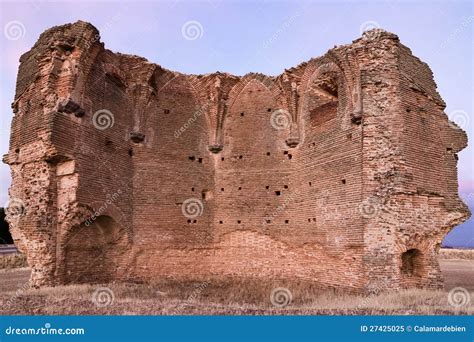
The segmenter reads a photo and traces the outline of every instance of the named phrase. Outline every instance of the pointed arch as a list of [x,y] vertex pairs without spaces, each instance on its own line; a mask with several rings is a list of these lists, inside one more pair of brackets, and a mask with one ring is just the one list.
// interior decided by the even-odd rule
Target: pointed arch
[[[271,95],[275,103],[281,103],[283,108],[282,109],[288,110],[288,105],[287,100],[283,94],[282,89],[277,84],[274,78],[261,74],[250,73],[246,75],[237,83],[232,87],[225,102],[225,109],[221,110],[217,119],[217,131],[216,135],[219,143],[222,147],[224,144],[224,140],[225,130],[228,113],[232,111],[236,101],[245,89],[253,83],[257,83],[264,87]],[[277,108],[273,108],[275,111]]]
[[[338,115],[341,119],[343,125],[349,125],[353,114],[356,111],[360,112],[361,110],[359,103],[361,101],[359,91],[354,88],[354,79],[358,78],[352,74],[356,73],[347,62],[342,60],[334,53],[329,53],[321,58],[309,60],[301,80],[299,91],[300,100],[300,104],[298,108],[297,121],[300,131],[303,131],[304,117],[308,110],[308,104],[310,93],[312,89],[312,84],[324,75],[334,73],[337,77],[337,87]],[[330,98],[332,95],[320,90],[320,95]]]
[[276,100],[282,97],[282,102],[283,100],[286,104],[286,100],[281,96],[281,89],[276,85],[275,78],[260,74],[251,73],[244,76],[238,83],[234,85],[229,93],[228,100],[228,105],[229,109],[231,108],[241,92],[245,89],[250,82],[259,82],[269,90],[273,95]]

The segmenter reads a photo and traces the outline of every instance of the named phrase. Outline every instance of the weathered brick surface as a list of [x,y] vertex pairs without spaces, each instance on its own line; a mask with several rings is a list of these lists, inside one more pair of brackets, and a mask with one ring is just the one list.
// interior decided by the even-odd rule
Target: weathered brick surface
[[[223,73],[187,75],[167,70],[140,57],[114,53],[104,48],[93,25],[79,22],[50,29],[42,34],[35,46],[21,57],[9,153],[3,159],[11,166],[13,182],[9,193],[18,210],[7,211],[16,245],[26,254],[33,271],[31,281],[36,285],[119,280],[148,280],[166,278],[181,280],[243,278],[309,280],[326,287],[340,287],[362,292],[380,288],[439,287],[442,283],[436,256],[443,237],[471,214],[457,195],[456,154],[468,144],[465,133],[448,120],[429,67],[413,56],[394,34],[373,30],[351,44],[333,48],[325,55],[294,67],[275,78],[253,73],[240,77]],[[191,198],[196,200],[198,216],[184,215],[182,208]],[[110,115],[113,123],[99,120],[97,115]]]

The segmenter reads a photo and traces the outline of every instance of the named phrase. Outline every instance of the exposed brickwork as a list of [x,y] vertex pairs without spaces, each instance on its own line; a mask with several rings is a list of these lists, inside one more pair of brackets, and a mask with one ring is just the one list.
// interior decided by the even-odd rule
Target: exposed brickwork
[[[166,70],[139,57],[114,53],[104,48],[93,25],[81,22],[50,29],[42,34],[35,46],[21,57],[9,153],[3,159],[11,166],[13,182],[10,192],[12,203],[24,204],[24,211],[8,211],[15,243],[27,255],[34,285],[120,280],[146,280],[169,278],[180,280],[244,278],[310,280],[324,287],[337,287],[360,291],[384,288],[439,287],[442,283],[436,256],[443,237],[471,214],[457,195],[456,154],[468,144],[465,133],[448,120],[429,67],[416,58],[393,34],[378,29],[346,46],[335,47],[323,56],[291,68],[276,78],[252,73],[239,78],[225,73],[186,75]],[[183,206],[194,198],[201,216],[183,215]],[[113,124],[98,120],[96,114],[112,115]]]

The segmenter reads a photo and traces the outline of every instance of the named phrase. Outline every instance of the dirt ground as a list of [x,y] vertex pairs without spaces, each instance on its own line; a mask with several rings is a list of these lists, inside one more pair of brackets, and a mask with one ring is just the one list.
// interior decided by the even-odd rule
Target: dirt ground
[[[447,260],[440,260],[440,266],[444,277],[445,283],[445,289],[449,291],[450,290],[455,287],[461,287],[465,288],[469,291],[474,292],[474,260],[445,259]],[[474,301],[474,298],[471,299]]]
[[[124,284],[74,285],[37,289],[28,288],[27,282],[30,272],[27,268],[0,270],[0,314],[31,314],[54,315],[90,314],[143,315],[180,315],[184,314],[213,315],[260,315],[283,314],[311,315],[318,314],[355,314],[359,315],[370,314],[474,314],[474,260],[464,259],[441,259],[440,264],[445,280],[445,290],[423,290],[415,289],[396,292],[384,292],[369,296],[351,295],[329,291],[310,291],[306,287],[290,286],[292,298],[288,304],[282,307],[271,303],[270,294],[277,284],[269,284],[264,289],[252,284],[210,284],[206,283],[172,284],[165,283],[149,284]],[[466,290],[458,294],[458,305],[451,303],[449,291],[460,287]]]

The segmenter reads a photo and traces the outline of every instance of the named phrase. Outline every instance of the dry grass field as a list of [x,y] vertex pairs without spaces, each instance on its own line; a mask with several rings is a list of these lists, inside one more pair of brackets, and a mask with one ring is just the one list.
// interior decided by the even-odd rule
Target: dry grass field
[[[398,292],[382,292],[367,296],[346,294],[328,290],[322,291],[300,282],[289,284],[270,282],[263,284],[249,281],[237,283],[206,283],[192,282],[188,283],[164,282],[149,284],[116,283],[95,285],[75,285],[36,289],[28,288],[27,281],[30,272],[28,268],[6,269],[0,271],[0,314],[83,315],[87,314],[148,315],[268,315],[277,314],[318,315],[323,314],[336,315],[395,314],[402,315],[461,314],[474,315],[474,260],[472,251],[446,250],[441,253],[440,261],[446,284],[445,290],[406,290]],[[277,287],[286,287],[292,292],[292,302],[282,308],[271,304],[270,298],[272,290]],[[460,286],[467,291],[460,293],[462,305],[456,306],[449,302],[449,291]]]
[[18,268],[27,267],[27,263],[26,258],[23,254],[10,254],[6,255],[0,255],[0,270],[5,269],[14,269]]
[[440,248],[439,258],[444,260],[447,259],[457,259],[470,260],[474,260],[474,249],[454,249],[442,248],[441,250]]

